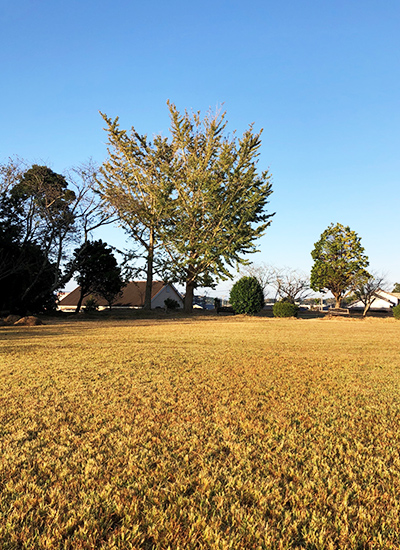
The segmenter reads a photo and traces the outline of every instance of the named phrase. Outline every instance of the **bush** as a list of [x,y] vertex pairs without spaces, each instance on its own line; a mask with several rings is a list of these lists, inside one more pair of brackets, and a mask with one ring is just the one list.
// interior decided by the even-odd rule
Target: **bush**
[[230,302],[236,314],[254,314],[259,312],[264,306],[264,296],[262,288],[256,277],[243,277],[233,285],[230,294]]
[[164,300],[164,303],[166,308],[171,310],[175,310],[179,308],[179,304],[176,300],[169,298],[168,298]]
[[293,303],[286,301],[278,301],[280,302],[276,302],[273,306],[273,313],[274,317],[296,317],[299,309],[297,305]]
[[98,310],[98,303],[94,297],[92,296],[90,296],[86,301],[84,306],[83,308],[86,313],[94,312]]
[[400,305],[398,305],[392,308],[393,314],[393,315],[396,319],[400,319]]

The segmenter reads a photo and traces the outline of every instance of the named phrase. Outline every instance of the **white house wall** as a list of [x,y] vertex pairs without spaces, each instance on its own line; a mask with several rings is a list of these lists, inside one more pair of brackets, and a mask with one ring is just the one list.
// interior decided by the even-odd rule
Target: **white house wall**
[[[389,310],[393,305],[397,305],[394,303],[390,303],[386,300],[385,300],[378,298],[372,302],[370,309],[372,310],[377,309],[384,309]],[[351,305],[351,309],[356,308],[360,308],[364,309],[364,304],[360,301],[356,302]],[[396,301],[392,296],[392,301],[394,302]]]
[[170,285],[166,285],[166,286],[162,288],[158,294],[152,299],[151,305],[152,309],[159,307],[164,308],[165,306],[164,301],[168,298],[172,299],[178,302],[179,306],[183,308],[183,301],[174,289]]

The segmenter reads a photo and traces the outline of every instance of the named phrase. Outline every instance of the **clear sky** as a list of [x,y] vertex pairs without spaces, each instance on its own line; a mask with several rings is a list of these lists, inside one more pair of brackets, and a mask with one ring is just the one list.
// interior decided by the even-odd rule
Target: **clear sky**
[[[0,3],[0,102],[0,163],[17,154],[28,161],[46,163],[59,172],[92,158],[101,163],[105,157],[107,140],[99,110],[112,117],[119,116],[122,128],[133,126],[141,133],[168,135],[169,122],[166,100],[170,99],[181,109],[205,110],[224,104],[230,129],[242,133],[250,123],[264,130],[259,170],[269,168],[274,178],[269,210],[276,213],[271,226],[259,243],[261,252],[251,258],[255,261],[310,271],[312,263],[310,255],[314,243],[331,222],[348,225],[360,235],[372,268],[386,273],[390,282],[400,281],[399,229],[400,125],[400,4],[398,0],[309,0],[189,1],[79,0],[16,0]],[[114,246],[119,244],[116,232],[100,236]],[[221,294],[231,285],[221,285]]]

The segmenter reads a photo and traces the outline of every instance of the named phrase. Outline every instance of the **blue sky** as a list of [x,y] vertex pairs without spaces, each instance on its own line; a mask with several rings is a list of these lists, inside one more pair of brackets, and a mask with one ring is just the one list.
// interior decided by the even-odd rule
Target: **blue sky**
[[[179,109],[212,110],[224,103],[230,130],[242,133],[250,123],[264,130],[259,170],[269,168],[274,179],[269,211],[276,212],[272,225],[259,243],[261,252],[251,258],[255,261],[310,271],[312,245],[331,222],[348,225],[360,235],[372,268],[386,273],[390,282],[400,281],[400,257],[397,252],[400,129],[400,5],[398,1],[319,0],[205,1],[195,3],[173,0],[166,2],[104,1],[14,0],[0,5],[0,60],[1,64],[0,163],[15,154],[31,162],[46,163],[59,173],[92,157],[101,164],[106,154],[106,136],[99,110],[112,117],[119,116],[122,128],[134,125],[140,133],[168,135],[169,121],[166,100],[171,99]],[[117,231],[99,235],[111,244],[120,245]],[[230,287],[229,283],[220,286],[221,294]]]

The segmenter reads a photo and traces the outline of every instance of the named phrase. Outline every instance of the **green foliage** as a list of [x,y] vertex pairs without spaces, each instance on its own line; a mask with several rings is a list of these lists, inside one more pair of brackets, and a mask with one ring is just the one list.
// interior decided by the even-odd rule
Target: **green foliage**
[[56,216],[59,223],[70,222],[64,218],[69,217],[70,213],[68,207],[75,198],[75,194],[72,190],[68,189],[68,184],[64,176],[55,172],[46,166],[34,165],[24,173],[19,183],[14,186],[12,190],[13,195],[25,198],[32,197],[39,212],[46,217]]
[[36,313],[55,309],[55,295],[53,291],[53,283],[57,276],[57,267],[48,258],[40,246],[35,242],[25,238],[24,233],[27,220],[24,215],[23,199],[15,197],[11,197],[9,193],[3,193],[0,197],[0,311],[9,311],[15,313],[24,314],[28,312]]
[[258,313],[264,307],[264,296],[262,288],[256,277],[243,277],[233,285],[230,294],[230,302],[236,314],[250,314],[250,315]]
[[349,305],[355,302],[359,299],[355,292],[352,292],[352,293],[343,298],[341,302],[343,307],[347,307]]
[[204,279],[231,278],[229,268],[243,261],[242,255],[256,251],[255,240],[261,236],[270,224],[272,214],[266,214],[266,205],[272,192],[271,177],[267,171],[257,173],[257,165],[261,140],[261,132],[255,134],[251,125],[239,140],[225,135],[227,123],[224,114],[207,113],[202,119],[199,113],[179,112],[174,104],[168,103],[170,112],[173,155],[170,172],[174,183],[174,199],[171,204],[173,223],[165,226],[165,242],[174,260],[178,276],[186,286],[185,299],[185,311],[191,311],[195,286],[205,286]]
[[[144,309],[151,310],[151,295],[153,272],[160,259],[158,253],[161,242],[159,234],[169,219],[169,213],[171,201],[172,185],[169,175],[170,170],[169,166],[172,153],[171,146],[166,139],[159,135],[154,137],[151,143],[145,135],[139,135],[133,126],[130,133],[120,129],[118,117],[114,120],[100,113],[107,125],[108,139],[108,158],[100,170],[99,185],[101,196],[118,214],[120,220],[126,230],[140,245],[144,251],[146,259],[146,287],[144,303]],[[169,264],[165,262],[163,266],[163,271],[167,271],[164,266]]]
[[25,238],[31,242],[38,244],[50,260],[55,259],[59,268],[59,262],[64,242],[74,227],[75,215],[71,207],[76,198],[74,191],[68,189],[68,184],[65,177],[44,166],[34,165],[24,173],[20,180],[10,191],[11,196],[22,201],[26,226]]
[[90,231],[110,221],[110,214],[100,212],[100,202],[93,190],[95,167],[90,163],[72,170],[69,176],[75,178],[73,182],[75,191],[69,188],[67,178],[45,166],[33,165],[29,169],[23,161],[10,159],[8,163],[0,166],[0,309],[8,309],[22,313],[26,311],[37,312],[55,306],[55,291],[65,285],[73,275],[69,269],[63,271],[62,267],[66,265],[70,251],[71,242],[80,243],[80,236],[87,238]]
[[397,305],[392,308],[393,315],[396,319],[400,319],[400,305]]
[[0,201],[0,280],[6,289],[4,297],[0,297],[0,307],[9,307],[13,310],[21,312],[27,311],[36,312],[53,307],[55,303],[54,291],[64,285],[70,277],[66,275],[62,280],[61,264],[65,258],[66,247],[70,240],[72,231],[75,239],[76,197],[74,191],[68,189],[68,184],[64,176],[56,173],[46,166],[33,165],[28,170],[22,161],[11,161],[6,165],[0,165],[0,186],[3,191]]
[[86,301],[84,306],[83,308],[86,313],[89,313],[97,311],[99,306],[97,300],[92,296],[90,296]]
[[242,255],[256,251],[254,241],[263,234],[271,222],[271,214],[266,214],[266,206],[272,190],[270,176],[267,171],[258,174],[257,169],[261,132],[254,133],[251,125],[240,140],[224,136],[226,126],[225,115],[208,113],[202,120],[199,113],[180,113],[173,104],[169,103],[171,123],[171,140],[156,135],[152,142],[137,133],[133,127],[130,134],[119,128],[118,118],[112,120],[103,114],[109,137],[109,157],[102,169],[102,178],[99,183],[104,200],[117,210],[123,222],[146,250],[147,260],[147,286],[145,304],[149,304],[154,255],[158,247],[167,252],[172,273],[170,279],[186,284],[185,311],[192,311],[194,289],[198,286],[213,286],[217,278],[231,278],[229,268],[242,260]]
[[179,309],[179,303],[175,300],[171,298],[168,298],[164,300],[165,307],[168,309],[173,310]]
[[335,298],[336,307],[340,307],[342,299],[359,285],[360,281],[366,279],[370,276],[366,269],[369,263],[360,239],[349,227],[338,224],[331,224],[322,234],[311,253],[314,263],[311,272],[310,287],[315,291],[331,291]]
[[77,282],[81,289],[81,295],[75,312],[79,312],[84,297],[90,294],[97,294],[105,299],[110,307],[115,298],[121,291],[124,285],[121,275],[121,271],[113,254],[111,248],[108,248],[106,243],[100,240],[84,243],[81,247],[75,250],[73,259],[71,263],[70,270],[78,274],[76,278]]
[[400,283],[395,283],[394,287],[392,291],[394,293],[400,293]]
[[284,300],[277,302],[273,305],[273,313],[274,317],[297,317],[298,309],[299,309],[297,305],[291,302]]

